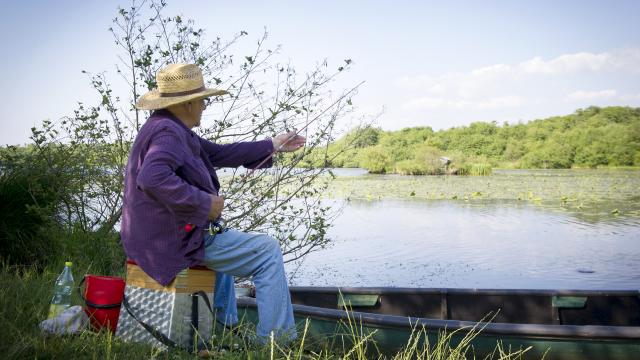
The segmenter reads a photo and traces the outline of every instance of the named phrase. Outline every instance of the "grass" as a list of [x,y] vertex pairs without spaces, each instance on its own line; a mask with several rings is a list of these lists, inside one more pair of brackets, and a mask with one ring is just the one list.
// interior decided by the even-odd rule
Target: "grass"
[[470,164],[467,164],[462,167],[459,172],[460,175],[484,176],[491,175],[492,171],[491,165],[486,163],[474,163]]
[[[2,266],[0,271],[0,318],[0,352],[5,359],[196,359],[199,355],[180,350],[163,351],[144,344],[122,342],[107,332],[95,333],[88,331],[66,336],[46,336],[40,332],[38,325],[46,316],[53,283],[57,274],[52,271],[39,272],[34,269]],[[220,359],[415,359],[451,360],[467,358],[472,353],[471,342],[482,329],[470,329],[461,341],[451,341],[457,332],[442,333],[434,344],[430,344],[425,330],[416,328],[406,346],[396,354],[384,355],[379,353],[372,333],[367,333],[355,319],[351,318],[346,326],[346,341],[342,338],[327,339],[321,342],[314,341],[307,337],[309,322],[301,329],[299,337],[294,343],[284,347],[273,341],[264,346],[251,345],[223,333],[213,339],[214,348],[208,355]],[[525,351],[505,351],[499,342],[491,359],[518,359]],[[223,346],[234,351],[221,350]]]

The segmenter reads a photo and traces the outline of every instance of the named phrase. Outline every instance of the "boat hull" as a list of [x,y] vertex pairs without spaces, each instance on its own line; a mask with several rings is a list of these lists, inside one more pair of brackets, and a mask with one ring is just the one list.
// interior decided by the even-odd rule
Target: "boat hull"
[[[384,308],[381,303],[393,303],[394,296],[400,298],[416,293],[415,289],[404,289],[328,288],[292,288],[292,298],[294,302],[294,313],[298,329],[304,329],[308,321],[305,343],[316,342],[329,344],[340,349],[349,349],[356,338],[369,337],[367,351],[391,355],[406,348],[408,344],[418,336],[418,349],[422,348],[425,342],[433,346],[444,333],[451,335],[450,344],[455,347],[471,335],[468,357],[482,358],[495,352],[498,342],[505,351],[527,350],[523,359],[612,359],[640,359],[640,326],[583,325],[532,323],[483,322],[479,319],[456,320],[439,318],[406,316],[373,312]],[[445,303],[445,314],[451,312],[451,303],[447,303],[447,298],[454,300],[457,295],[477,295],[477,306],[482,309],[484,296],[489,296],[494,303],[497,296],[505,296],[516,303],[526,297],[545,296],[555,297],[556,302],[566,308],[581,306],[586,310],[590,303],[586,301],[580,302],[581,297],[593,302],[603,293],[571,292],[510,291],[506,290],[491,291],[430,289],[419,292],[426,297],[436,294],[445,295],[440,297]],[[238,302],[240,316],[253,323],[257,323],[257,309],[253,298],[241,298]],[[617,304],[621,302],[633,307],[638,299],[637,293],[607,293],[606,298]],[[304,306],[300,302],[309,303],[315,302],[324,306]],[[327,298],[337,294],[337,303]],[[503,302],[498,305],[508,309],[510,305]],[[355,300],[352,307],[344,298]],[[617,320],[634,322],[633,314],[629,314],[630,320]],[[509,320],[506,316],[500,320]],[[494,313],[494,321],[498,316]],[[553,314],[553,308],[548,313]]]

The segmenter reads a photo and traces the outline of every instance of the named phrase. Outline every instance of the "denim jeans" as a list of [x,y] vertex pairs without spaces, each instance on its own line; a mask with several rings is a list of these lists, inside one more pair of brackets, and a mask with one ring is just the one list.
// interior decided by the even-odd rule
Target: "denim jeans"
[[273,330],[276,338],[285,341],[296,339],[295,325],[287,281],[285,273],[282,255],[278,242],[268,235],[259,233],[246,233],[231,229],[222,233],[214,235],[205,234],[205,252],[204,265],[218,272],[214,292],[214,304],[218,321],[223,322],[227,325],[237,324],[238,319],[233,276],[252,277],[256,288],[256,298],[259,319],[257,327],[258,340],[265,343]]

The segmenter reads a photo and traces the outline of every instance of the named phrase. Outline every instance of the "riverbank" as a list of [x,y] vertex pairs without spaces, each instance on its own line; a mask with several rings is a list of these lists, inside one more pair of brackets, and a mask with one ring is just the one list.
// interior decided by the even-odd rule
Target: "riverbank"
[[[46,318],[48,303],[56,274],[51,271],[38,272],[28,269],[20,269],[3,266],[0,269],[0,285],[3,290],[0,294],[0,349],[3,359],[25,359],[29,358],[46,359],[199,359],[199,355],[180,350],[165,352],[144,344],[122,342],[107,332],[95,333],[86,330],[76,335],[58,336],[44,336],[38,327],[39,322]],[[356,359],[363,360],[371,358],[375,345],[369,337],[357,335],[357,328],[350,342],[355,345],[329,349],[326,344],[305,344],[305,329],[301,327],[299,339],[288,347],[283,347],[273,344],[258,346],[245,343],[236,337],[220,336],[213,339],[209,356],[218,359],[244,360],[249,359],[308,359],[312,360],[329,359]],[[469,342],[450,344],[448,334],[444,334],[436,344],[420,344],[410,341],[404,350],[389,358],[398,359],[412,359],[416,358],[445,360],[463,359],[465,354],[472,352]],[[502,349],[497,342],[495,359],[511,359],[519,352],[509,349]],[[77,297],[75,303],[80,304]]]

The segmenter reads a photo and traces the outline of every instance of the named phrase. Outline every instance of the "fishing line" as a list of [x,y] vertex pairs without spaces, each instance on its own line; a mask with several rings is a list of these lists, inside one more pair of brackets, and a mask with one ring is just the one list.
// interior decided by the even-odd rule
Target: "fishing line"
[[351,93],[361,86],[365,81],[362,81],[346,93],[341,96],[329,106],[325,109],[319,114],[315,117],[306,123],[304,127],[298,130],[296,130],[294,134],[287,139],[280,145],[276,148],[264,159],[257,165],[253,168],[248,171],[244,176],[246,178],[253,174],[254,172],[268,161],[287,144],[294,139],[312,123],[319,119],[323,115]]
[[[336,100],[327,107],[321,112],[309,121],[307,121],[306,125],[299,130],[295,130],[294,134],[287,139],[281,144],[276,148],[274,148],[272,152],[257,165],[241,176],[241,181],[245,181],[258,169],[268,161],[278,152],[284,148],[284,146],[294,139],[303,131],[308,128],[311,124],[319,119],[323,115],[350,94],[359,88],[365,81],[362,81],[359,83],[350,90],[342,95]],[[211,224],[208,230],[211,232],[212,231]]]

